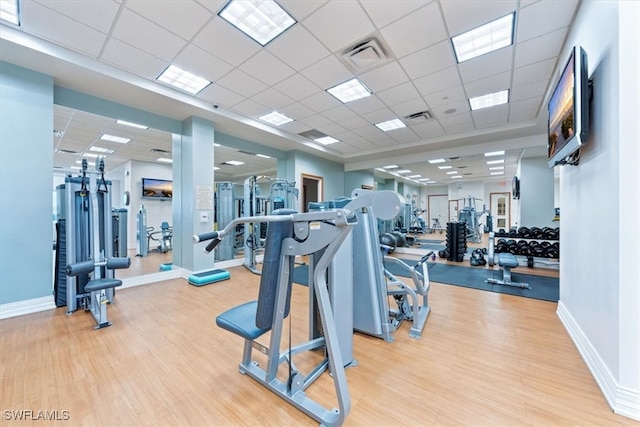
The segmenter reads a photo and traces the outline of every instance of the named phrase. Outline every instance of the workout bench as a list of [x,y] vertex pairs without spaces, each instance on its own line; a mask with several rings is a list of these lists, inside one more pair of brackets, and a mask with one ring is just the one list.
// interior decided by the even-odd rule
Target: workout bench
[[522,288],[531,289],[530,285],[526,284],[527,283],[513,282],[511,279],[511,269],[520,266],[514,254],[508,253],[498,253],[498,264],[502,269],[503,275],[502,280],[495,279],[491,278],[487,278],[486,281],[487,283],[518,287]]

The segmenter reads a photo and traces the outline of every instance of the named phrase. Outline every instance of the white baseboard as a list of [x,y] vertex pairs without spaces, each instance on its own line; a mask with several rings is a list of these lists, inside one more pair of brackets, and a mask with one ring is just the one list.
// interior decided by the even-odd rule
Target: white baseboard
[[568,310],[561,300],[558,304],[557,314],[575,344],[601,390],[606,400],[614,413],[640,421],[640,391],[622,387],[618,383],[608,368]]
[[56,308],[53,295],[50,296],[42,297],[10,303],[0,304],[0,320],[13,317],[39,312]]
[[157,272],[129,278],[122,278],[123,284],[119,289],[124,289],[158,282],[168,280],[179,278],[186,278],[192,272],[178,267],[174,267],[170,270]]

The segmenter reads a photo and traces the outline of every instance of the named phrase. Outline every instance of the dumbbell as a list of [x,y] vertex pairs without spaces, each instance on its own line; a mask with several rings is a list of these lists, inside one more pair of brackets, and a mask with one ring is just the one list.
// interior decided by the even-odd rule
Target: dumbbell
[[543,239],[544,237],[542,229],[538,227],[532,227],[530,230],[530,237],[534,239]]
[[531,235],[530,230],[529,228],[525,227],[521,227],[518,229],[518,233],[519,237],[526,238],[530,238]]

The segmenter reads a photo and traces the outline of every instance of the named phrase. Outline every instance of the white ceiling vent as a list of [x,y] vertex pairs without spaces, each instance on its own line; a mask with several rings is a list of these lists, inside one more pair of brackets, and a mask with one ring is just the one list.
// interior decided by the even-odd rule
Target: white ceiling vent
[[380,42],[374,38],[370,38],[360,42],[344,51],[342,55],[343,60],[353,71],[360,72],[373,68],[382,64],[389,60],[385,51]]
[[428,121],[432,119],[433,117],[432,113],[429,111],[423,111],[421,112],[415,113],[404,117],[408,122],[411,125],[417,125]]

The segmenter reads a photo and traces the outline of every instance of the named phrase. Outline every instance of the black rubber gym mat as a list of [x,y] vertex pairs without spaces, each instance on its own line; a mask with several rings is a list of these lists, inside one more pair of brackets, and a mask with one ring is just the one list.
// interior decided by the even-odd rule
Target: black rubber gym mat
[[417,249],[438,251],[446,249],[446,247],[445,245],[433,244],[421,244]]
[[416,242],[422,244],[440,244],[444,243],[445,240],[443,239],[434,239],[436,240],[428,239],[416,239]]

